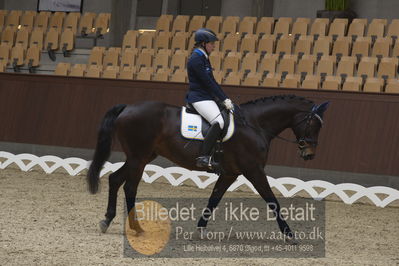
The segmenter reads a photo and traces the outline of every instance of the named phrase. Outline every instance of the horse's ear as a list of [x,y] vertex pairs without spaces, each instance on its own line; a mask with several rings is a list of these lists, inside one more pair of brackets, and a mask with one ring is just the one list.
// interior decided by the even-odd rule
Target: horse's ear
[[330,103],[328,100],[327,102],[325,102],[319,105],[315,105],[312,109],[312,112],[316,113],[321,116],[323,115],[323,114],[327,109]]

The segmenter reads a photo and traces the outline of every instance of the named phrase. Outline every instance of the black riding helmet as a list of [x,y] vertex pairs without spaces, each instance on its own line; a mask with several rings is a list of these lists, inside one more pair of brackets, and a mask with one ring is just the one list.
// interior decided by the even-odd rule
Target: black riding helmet
[[202,29],[198,29],[195,33],[195,37],[194,39],[196,44],[205,42],[205,43],[218,41],[219,40],[216,35],[212,30],[205,28],[200,28]]

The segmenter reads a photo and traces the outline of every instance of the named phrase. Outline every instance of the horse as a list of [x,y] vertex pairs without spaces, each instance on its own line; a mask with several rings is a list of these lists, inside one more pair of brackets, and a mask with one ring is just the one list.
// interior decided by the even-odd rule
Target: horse
[[[235,131],[233,136],[226,142],[222,144],[224,153],[220,163],[224,171],[219,177],[215,184],[206,208],[199,220],[197,225],[200,231],[206,229],[208,219],[231,184],[242,174],[248,179],[275,215],[280,231],[288,238],[292,238],[293,234],[286,221],[281,218],[279,204],[268,182],[267,176],[264,171],[271,142],[285,129],[291,128],[296,138],[293,142],[298,146],[300,156],[305,160],[314,159],[318,142],[318,136],[323,123],[323,114],[327,109],[329,101],[318,105],[307,99],[293,95],[280,95],[256,99],[235,107]],[[116,135],[126,156],[126,160],[122,167],[115,172],[109,175],[109,190],[108,205],[104,220],[100,221],[100,229],[104,234],[116,215],[116,206],[118,189],[123,185],[128,215],[129,227],[139,234],[144,232],[135,218],[134,210],[137,188],[146,164],[160,155],[185,168],[192,170],[206,170],[196,166],[195,159],[199,154],[201,142],[196,140],[186,146],[187,140],[180,135],[181,108],[160,102],[150,102],[146,101],[132,105],[119,104],[111,108],[105,115],[98,131],[98,137],[93,159],[88,171],[87,178],[89,193],[97,193],[99,185],[99,174],[105,162],[109,158],[114,134]]]

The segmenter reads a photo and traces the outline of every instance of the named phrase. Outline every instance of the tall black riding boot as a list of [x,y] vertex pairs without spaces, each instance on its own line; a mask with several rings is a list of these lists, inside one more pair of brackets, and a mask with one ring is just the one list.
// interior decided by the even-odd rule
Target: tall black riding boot
[[219,123],[214,123],[210,128],[205,138],[200,151],[201,156],[196,159],[196,163],[197,167],[207,167],[211,169],[212,169],[217,166],[218,166],[217,163],[211,161],[211,155],[212,149],[216,143],[217,140],[220,136],[222,130],[221,129],[219,125]]

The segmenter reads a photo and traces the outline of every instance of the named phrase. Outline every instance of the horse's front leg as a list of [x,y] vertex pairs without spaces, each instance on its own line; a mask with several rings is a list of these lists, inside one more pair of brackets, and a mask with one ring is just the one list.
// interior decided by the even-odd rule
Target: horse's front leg
[[213,211],[217,206],[221,200],[223,196],[232,183],[236,180],[237,176],[238,175],[221,175],[216,182],[211,195],[208,201],[208,203],[207,207],[204,211],[198,222],[198,226],[197,224],[199,230],[203,230],[206,228],[208,221],[211,216]]
[[245,174],[246,178],[252,183],[260,195],[266,202],[268,206],[273,212],[275,216],[280,230],[288,239],[292,239],[293,235],[291,230],[285,220],[281,219],[281,211],[279,203],[276,198],[270,186],[265,173],[264,172],[263,167],[259,166],[254,169],[248,173]]

